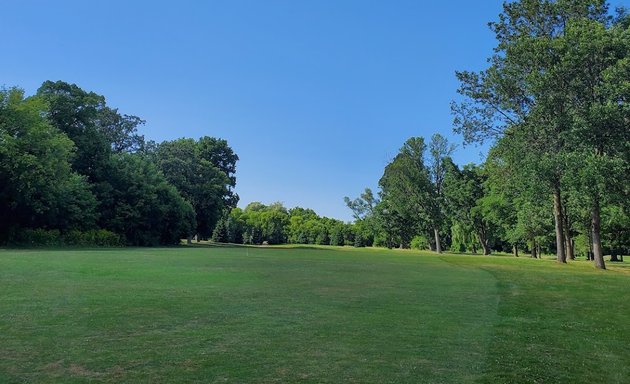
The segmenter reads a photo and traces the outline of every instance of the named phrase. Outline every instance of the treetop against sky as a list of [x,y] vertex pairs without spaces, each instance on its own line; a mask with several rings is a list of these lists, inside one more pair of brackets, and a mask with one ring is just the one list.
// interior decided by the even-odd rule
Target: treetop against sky
[[[107,96],[108,104],[148,121],[140,132],[155,141],[208,135],[225,139],[239,156],[237,191],[243,207],[252,201],[281,201],[288,206],[307,206],[325,215],[351,221],[351,212],[344,205],[343,196],[356,196],[367,186],[375,189],[384,167],[407,138],[440,133],[456,144],[462,140],[451,132],[450,100],[457,98],[455,71],[482,69],[496,42],[487,24],[501,12],[501,1],[428,3],[415,1],[368,3],[361,1],[328,2],[252,1],[167,3],[151,1],[89,3],[71,0],[58,3],[23,1],[4,4],[0,31],[6,38],[0,68],[3,85],[23,87],[30,95],[46,80],[64,80]],[[457,163],[479,162],[486,148],[460,145],[453,156]],[[611,1],[611,6],[630,6],[630,0]]]

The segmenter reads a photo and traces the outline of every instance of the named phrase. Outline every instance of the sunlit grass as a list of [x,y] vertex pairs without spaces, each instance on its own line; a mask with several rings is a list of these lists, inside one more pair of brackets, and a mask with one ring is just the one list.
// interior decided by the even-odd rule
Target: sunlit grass
[[502,256],[437,255],[426,252],[326,247],[215,247],[200,245],[189,247],[154,249],[82,250],[0,250],[0,382],[110,382],[358,382],[362,383],[481,382],[623,383],[630,374],[625,357],[630,356],[630,328],[626,317],[630,314],[628,263],[611,265],[609,271],[597,271],[585,260],[559,266],[554,261]]

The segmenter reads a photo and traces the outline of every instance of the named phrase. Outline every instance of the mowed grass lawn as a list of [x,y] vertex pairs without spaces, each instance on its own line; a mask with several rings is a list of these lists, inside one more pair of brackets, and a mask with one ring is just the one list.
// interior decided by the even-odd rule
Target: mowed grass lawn
[[580,261],[562,267],[551,261],[476,256],[434,255],[400,251],[341,249],[222,247],[197,247],[152,249],[78,250],[0,250],[0,383],[72,383],[95,382],[118,383],[165,383],[188,382],[211,383],[291,382],[320,383],[630,383],[630,275],[625,264],[613,270],[597,271]]

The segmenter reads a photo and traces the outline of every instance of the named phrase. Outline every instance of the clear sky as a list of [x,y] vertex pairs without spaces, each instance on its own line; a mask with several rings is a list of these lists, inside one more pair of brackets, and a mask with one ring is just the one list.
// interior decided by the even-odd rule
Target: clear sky
[[[147,138],[159,141],[207,135],[226,139],[239,156],[236,192],[241,196],[240,206],[256,201],[314,208],[319,214],[350,221],[351,215],[343,202],[343,196],[357,197],[366,186],[375,189],[384,167],[408,137],[441,133],[458,145],[462,139],[452,134],[449,104],[456,94],[455,70],[483,68],[495,42],[487,25],[501,10],[500,0],[466,1],[275,0],[167,1],[7,1],[0,3],[2,46],[0,65],[0,85],[22,87],[31,95],[44,80],[63,80],[106,96],[109,105],[148,121],[141,131]],[[459,146],[454,156],[457,163],[480,162],[484,148]],[[630,1],[612,1],[616,6]]]

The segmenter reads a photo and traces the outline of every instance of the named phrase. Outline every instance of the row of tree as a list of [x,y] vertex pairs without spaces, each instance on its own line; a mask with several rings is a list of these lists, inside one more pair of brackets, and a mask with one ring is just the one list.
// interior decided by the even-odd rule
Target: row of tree
[[343,222],[339,220],[318,216],[313,210],[299,207],[287,209],[280,203],[265,205],[259,202],[254,202],[247,205],[245,209],[235,208],[225,214],[217,224],[212,235],[212,241],[223,243],[254,244],[310,244],[342,246],[346,245],[360,247],[373,245],[374,240],[371,235],[371,231],[367,231],[359,225]]
[[422,138],[410,138],[386,168],[380,182],[380,201],[375,199],[369,190],[360,198],[346,201],[358,220],[372,222],[376,231],[385,233],[388,245],[408,246],[415,236],[421,236],[429,246],[439,252],[447,245],[456,250],[482,250],[485,255],[493,249],[511,248],[517,255],[519,247],[527,247],[534,258],[542,250],[554,251],[561,264],[575,257],[576,248],[593,258],[597,267],[604,268],[604,251],[627,253],[630,246],[630,88],[630,18],[623,9],[612,13],[604,0],[521,0],[505,4],[499,20],[490,24],[498,43],[486,69],[478,72],[458,71],[460,100],[452,104],[456,132],[463,134],[466,144],[492,140],[493,146],[484,164],[459,167],[449,159],[453,149],[441,135],[433,135],[428,147]]
[[198,140],[182,139],[157,144],[138,134],[137,129],[144,121],[137,117],[123,114],[107,105],[104,96],[85,91],[74,84],[46,81],[33,96],[28,97],[18,88],[0,89],[0,223],[0,243],[33,243],[33,236],[49,238],[48,243],[100,243],[138,245],[178,244],[182,238],[196,235],[208,239],[223,211],[236,206],[239,197],[234,193],[237,156],[224,140],[207,137]]
[[506,3],[498,21],[489,24],[498,42],[485,70],[458,72],[460,100],[452,103],[455,129],[468,144],[490,140],[493,145],[484,164],[459,167],[451,160],[453,148],[444,137],[435,134],[427,144],[422,137],[409,138],[384,170],[377,197],[368,189],[357,199],[344,199],[356,218],[353,225],[318,216],[312,210],[254,203],[243,209],[235,208],[239,197],[234,193],[237,156],[224,140],[209,137],[168,141],[158,144],[144,139],[136,130],[144,121],[107,105],[104,97],[64,82],[46,82],[29,98],[18,88],[0,90],[0,243],[18,243],[35,237],[50,238],[51,234],[68,243],[117,243],[133,245],[177,244],[184,237],[212,238],[220,242],[260,244],[290,243],[430,248],[440,253],[443,249],[478,252],[528,250],[534,258],[544,251],[555,252],[560,263],[583,251],[600,268],[604,268],[604,251],[627,253],[630,246],[630,105],[630,18],[622,9],[612,14],[605,0],[522,0]]

